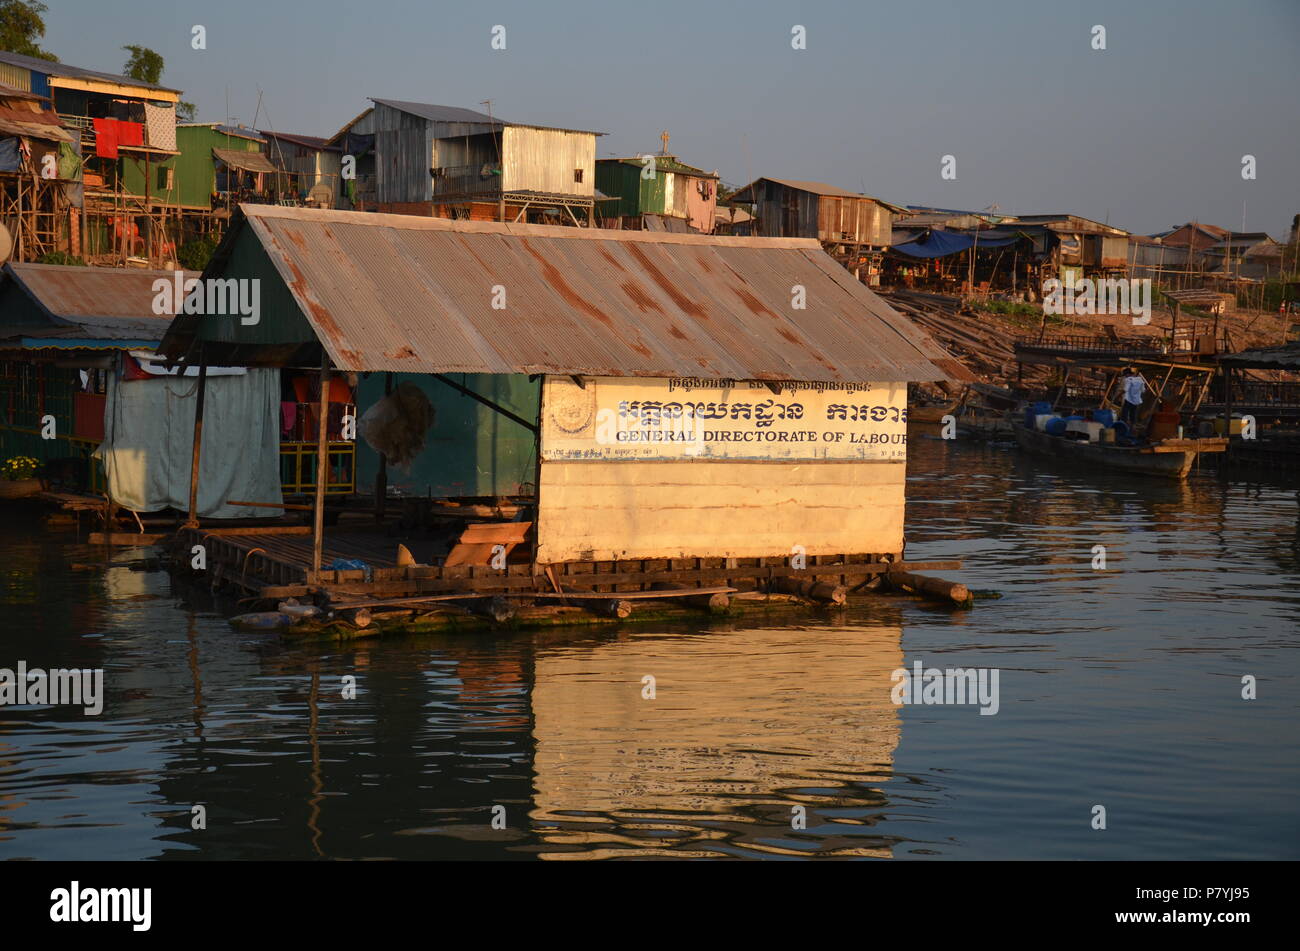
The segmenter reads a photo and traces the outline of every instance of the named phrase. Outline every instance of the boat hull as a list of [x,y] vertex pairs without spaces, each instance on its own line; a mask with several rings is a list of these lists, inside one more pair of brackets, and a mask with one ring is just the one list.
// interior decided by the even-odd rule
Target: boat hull
[[1162,478],[1183,479],[1191,469],[1197,454],[1195,450],[1155,452],[1148,448],[1111,447],[1054,436],[1016,424],[1013,428],[1018,445],[1022,448],[1035,453],[1074,463],[1099,466],[1130,473]]

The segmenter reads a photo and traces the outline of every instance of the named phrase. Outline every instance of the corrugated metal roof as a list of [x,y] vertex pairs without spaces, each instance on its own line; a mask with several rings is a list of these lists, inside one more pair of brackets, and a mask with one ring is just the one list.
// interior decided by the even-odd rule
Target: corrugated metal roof
[[500,117],[495,117],[476,111],[458,107],[434,104],[384,99],[371,97],[371,101],[432,121],[441,122],[476,123],[501,125],[506,124]]
[[[527,373],[847,382],[929,381],[970,376],[946,352],[829,257],[814,239],[771,239],[617,231],[270,206],[244,205],[207,275],[222,276],[220,261],[243,231],[251,230],[287,285],[299,308],[339,368],[358,371]],[[170,330],[163,350],[180,354],[198,319],[180,317]],[[222,339],[241,339],[243,327],[222,325]],[[794,286],[803,285],[806,308],[792,308]],[[495,286],[505,289],[505,309],[492,308]],[[268,339],[250,328],[246,340]]]
[[176,89],[148,83],[127,76],[85,69],[62,63],[0,50],[0,62],[52,76],[60,77],[104,80],[122,85],[169,92],[181,92]]
[[754,185],[761,181],[769,181],[790,188],[807,192],[821,196],[851,198],[869,200],[884,206],[897,213],[904,213],[906,209],[870,195],[850,191],[836,186],[814,181],[788,180],[764,176],[744,186],[731,195],[728,200],[751,202],[756,198],[742,198],[743,194],[752,190]]
[[636,156],[620,158],[605,158],[597,159],[597,165],[604,163],[615,163],[631,165],[640,169],[645,167],[647,158],[654,158],[656,171],[671,172],[679,172],[686,176],[719,179],[718,173],[705,171],[682,162],[672,155],[651,155],[649,156]]
[[[171,317],[153,314],[154,282],[160,278],[173,279],[175,271],[69,266],[11,262],[3,265],[3,281],[13,281],[24,290],[49,319],[48,334],[52,336],[131,340],[161,340]],[[198,272],[185,272],[185,278],[198,278]],[[31,326],[23,329],[23,336],[33,336]]]
[[264,130],[258,130],[260,135],[264,137],[272,137],[311,149],[338,151],[338,147],[330,145],[327,139],[319,137],[289,133]]
[[257,173],[272,173],[276,171],[275,167],[263,153],[234,149],[225,149],[213,147],[212,151],[214,156],[221,161],[230,166]]
[[443,105],[383,99],[371,97],[371,101],[435,122],[481,124],[499,128],[505,126],[512,126],[599,135],[604,133],[562,127],[512,122],[469,109]]

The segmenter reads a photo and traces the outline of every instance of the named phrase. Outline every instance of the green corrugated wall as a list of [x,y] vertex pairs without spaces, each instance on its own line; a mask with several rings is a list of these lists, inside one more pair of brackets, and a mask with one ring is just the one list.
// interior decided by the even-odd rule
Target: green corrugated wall
[[[521,494],[535,482],[535,434],[430,376],[394,373],[393,385],[410,381],[423,391],[435,408],[435,422],[427,436],[424,448],[405,473],[389,465],[387,483],[409,496],[496,496]],[[537,419],[540,384],[522,375],[456,374],[451,378],[526,419]],[[356,449],[357,492],[372,495],[380,455],[359,436]],[[359,417],[383,397],[385,373],[375,372],[359,382],[356,409]]]
[[[228,135],[206,126],[177,126],[177,147],[181,154],[162,161],[151,161],[149,165],[150,179],[149,194],[154,197],[164,197],[185,207],[211,208],[211,194],[215,189],[215,162],[212,152],[213,147],[254,152],[262,150],[260,143],[238,136]],[[143,157],[127,157],[128,153],[123,153],[123,184],[130,194],[144,196],[145,163]],[[175,168],[174,190],[164,196],[159,168]]]

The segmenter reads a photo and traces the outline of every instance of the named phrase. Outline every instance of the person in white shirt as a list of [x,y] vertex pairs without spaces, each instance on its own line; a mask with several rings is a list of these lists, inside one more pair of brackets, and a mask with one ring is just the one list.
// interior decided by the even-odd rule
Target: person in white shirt
[[1125,370],[1121,380],[1123,396],[1123,402],[1121,412],[1121,420],[1128,424],[1131,433],[1136,425],[1138,413],[1143,401],[1144,392],[1151,387],[1143,376],[1133,367],[1129,366]]

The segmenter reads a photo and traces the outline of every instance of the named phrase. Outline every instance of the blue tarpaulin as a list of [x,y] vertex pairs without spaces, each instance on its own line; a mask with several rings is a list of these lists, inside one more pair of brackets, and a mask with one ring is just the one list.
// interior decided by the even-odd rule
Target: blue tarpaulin
[[[938,258],[966,251],[976,243],[976,236],[939,230],[932,230],[916,240],[892,246],[893,250],[912,257],[923,258]],[[1019,234],[1007,237],[991,238],[980,235],[977,249],[1004,247],[1014,243],[1019,239]]]

